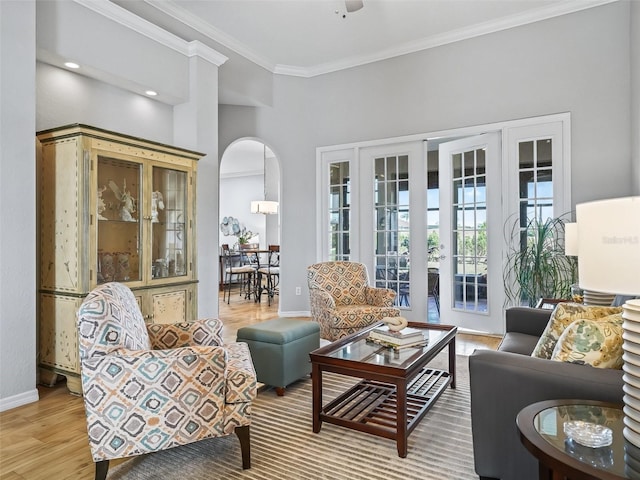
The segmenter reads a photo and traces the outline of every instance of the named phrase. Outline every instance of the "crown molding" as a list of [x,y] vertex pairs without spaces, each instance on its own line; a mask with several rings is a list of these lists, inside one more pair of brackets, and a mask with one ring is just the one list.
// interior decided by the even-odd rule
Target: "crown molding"
[[273,68],[272,73],[277,74],[291,76],[301,77],[308,78],[316,75],[312,74],[313,69],[308,67],[302,67],[286,65],[278,64]]
[[225,63],[229,58],[225,56],[197,40],[193,40],[195,41],[188,42],[188,57],[198,56],[208,61],[218,67]]
[[176,20],[190,27],[214,41],[228,48],[258,65],[273,73],[275,67],[274,63],[256,53],[248,47],[233,37],[223,32],[180,6],[171,0],[143,0],[148,4]]
[[156,25],[148,21],[109,1],[93,0],[73,0],[74,2],[126,27],[147,37],[154,41],[174,50],[179,53],[189,57],[198,56],[218,66],[222,65],[228,58],[210,47],[198,41],[188,42]]
[[442,34],[437,34],[368,55],[357,56],[306,68],[286,65],[277,65],[272,73],[309,78],[392,58],[489,34],[588,9],[615,2],[620,0],[572,0],[550,5],[546,7],[467,27]]
[[[489,34],[592,8],[615,2],[620,0],[570,0],[552,4],[546,7],[475,25],[442,34],[434,35],[371,54],[351,57],[335,62],[331,62],[308,67],[278,64],[260,55],[233,37],[219,30],[186,10],[171,0],[143,0],[148,4],[267,70],[275,74],[308,78],[371,63]],[[73,0],[78,3],[141,33],[183,54],[191,56],[191,42],[186,42],[178,37],[110,2],[90,0]],[[213,49],[209,49],[215,54],[205,54],[199,55],[215,64],[226,57]],[[199,42],[198,49],[210,48]]]

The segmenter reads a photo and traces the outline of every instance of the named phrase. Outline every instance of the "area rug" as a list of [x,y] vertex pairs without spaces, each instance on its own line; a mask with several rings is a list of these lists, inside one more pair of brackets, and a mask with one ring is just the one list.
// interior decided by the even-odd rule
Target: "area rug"
[[[457,356],[457,388],[446,390],[408,438],[408,457],[398,458],[395,441],[324,423],[319,434],[312,433],[311,402],[311,379],[305,379],[297,382],[287,388],[285,396],[279,398],[273,390],[261,391],[254,403],[251,430],[251,446],[252,468],[242,471],[239,443],[235,435],[207,440],[144,456],[134,458],[110,468],[108,480],[177,479],[202,480],[206,479],[359,480],[402,480],[411,479],[456,480],[477,479],[473,466],[470,415],[468,369],[468,357]],[[325,373],[323,377],[324,402],[342,393],[354,382],[353,378]],[[442,368],[446,365],[446,356],[444,352],[434,360],[433,367]]]

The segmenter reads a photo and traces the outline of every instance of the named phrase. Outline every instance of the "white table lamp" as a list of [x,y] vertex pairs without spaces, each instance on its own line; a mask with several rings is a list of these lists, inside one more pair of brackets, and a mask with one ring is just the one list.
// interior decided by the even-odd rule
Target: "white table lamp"
[[[625,197],[581,204],[576,206],[578,249],[579,284],[580,288],[623,295],[635,296],[640,295],[640,197]],[[640,417],[640,398],[636,398],[629,387],[640,383],[640,362],[640,348],[640,344],[630,340],[627,332],[640,332],[640,300],[629,300],[623,307],[623,312],[624,386],[625,420],[624,438],[633,445],[640,448],[640,428],[631,426],[630,417]],[[632,415],[626,415],[630,410]]]

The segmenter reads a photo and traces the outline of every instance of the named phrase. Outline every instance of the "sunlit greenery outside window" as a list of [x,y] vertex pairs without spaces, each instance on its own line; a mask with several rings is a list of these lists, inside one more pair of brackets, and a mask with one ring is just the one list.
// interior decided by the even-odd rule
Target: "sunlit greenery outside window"
[[453,186],[453,244],[454,306],[459,309],[477,311],[487,311],[487,236],[486,231],[487,221],[486,186],[486,151],[482,148],[454,154],[452,158]]
[[374,241],[376,274],[376,286],[391,289],[397,292],[396,299],[396,304],[401,307],[410,307],[410,265],[409,254],[411,246],[410,239],[409,192],[409,159],[406,154],[397,156],[379,157],[374,160],[374,189],[375,223]]

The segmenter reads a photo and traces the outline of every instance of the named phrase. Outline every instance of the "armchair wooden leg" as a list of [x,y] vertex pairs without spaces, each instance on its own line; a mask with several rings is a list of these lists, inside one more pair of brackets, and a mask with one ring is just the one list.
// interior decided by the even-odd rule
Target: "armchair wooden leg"
[[96,462],[95,465],[95,480],[105,480],[106,478],[109,466],[109,460],[101,460],[103,461]]
[[247,469],[251,468],[250,441],[250,429],[249,425],[245,425],[247,426],[236,427],[235,432],[240,442],[242,458],[242,463],[243,469]]

